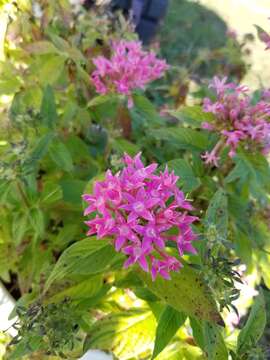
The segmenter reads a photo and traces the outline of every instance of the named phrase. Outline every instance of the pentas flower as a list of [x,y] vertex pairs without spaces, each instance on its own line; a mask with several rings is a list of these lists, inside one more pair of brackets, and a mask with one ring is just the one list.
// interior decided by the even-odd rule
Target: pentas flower
[[144,51],[140,42],[136,41],[127,41],[123,40],[112,42],[112,53],[110,59],[100,55],[92,60],[96,68],[91,77],[97,92],[101,94],[114,93],[122,94],[127,96],[129,100],[129,105],[132,106],[132,101],[131,94],[134,89],[143,89],[145,85],[154,80],[163,76],[164,72],[168,69],[168,66],[164,60],[159,60],[153,52]]
[[226,77],[222,79],[215,77],[208,87],[214,90],[216,97],[214,101],[208,98],[203,99],[203,110],[208,113],[215,114],[215,122],[202,122],[202,128],[209,131],[215,131],[221,133],[221,139],[211,152],[207,152],[201,156],[207,163],[218,167],[219,153],[225,145],[229,148],[229,156],[233,158],[239,145],[243,144],[250,149],[259,149],[264,155],[270,152],[270,125],[269,121],[270,111],[270,106],[268,92],[264,92],[261,100],[254,105],[251,96],[248,94],[249,90],[246,86],[240,86],[234,83],[228,83]]
[[125,268],[136,263],[146,272],[150,271],[154,281],[158,275],[170,280],[170,272],[179,270],[182,266],[180,260],[168,253],[167,246],[169,241],[176,244],[180,258],[186,252],[197,253],[191,242],[198,239],[191,226],[198,218],[189,214],[193,207],[176,184],[179,178],[173,172],[169,172],[167,168],[163,171],[156,173],[157,164],[143,165],[139,154],[132,158],[126,154],[123,159],[125,166],[122,170],[114,175],[108,170],[104,181],[97,181],[94,186],[92,194],[84,194],[83,199],[89,204],[84,213],[86,215],[92,214],[92,219],[85,222],[89,228],[87,235],[95,235],[99,238],[110,237],[116,251],[125,254],[127,258],[124,264]]

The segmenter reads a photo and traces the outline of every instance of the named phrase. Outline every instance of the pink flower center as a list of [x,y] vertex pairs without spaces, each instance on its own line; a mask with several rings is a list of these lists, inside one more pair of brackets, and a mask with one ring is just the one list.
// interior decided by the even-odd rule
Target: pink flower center
[[152,227],[148,227],[146,230],[146,235],[149,237],[156,237],[156,232],[154,228]]
[[134,255],[136,258],[140,257],[142,253],[142,249],[139,247],[135,247],[134,250]]
[[134,211],[137,212],[142,212],[145,208],[145,206],[142,202],[138,201],[139,202],[135,202],[133,206]]
[[127,225],[123,225],[119,228],[120,234],[120,235],[125,236],[129,234],[129,227]]
[[173,215],[173,211],[169,209],[164,211],[164,216],[166,219],[170,219]]
[[105,221],[105,228],[107,228],[107,229],[112,227],[114,224],[114,219],[112,218],[108,219]]
[[99,197],[96,201],[96,206],[98,207],[104,204],[104,198],[103,197]]

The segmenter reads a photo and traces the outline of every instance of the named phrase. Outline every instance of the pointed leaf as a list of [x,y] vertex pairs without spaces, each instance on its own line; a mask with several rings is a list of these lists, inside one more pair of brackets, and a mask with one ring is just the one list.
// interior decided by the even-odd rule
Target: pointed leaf
[[265,303],[263,293],[261,289],[258,296],[255,299],[252,307],[247,322],[244,327],[241,331],[238,337],[237,348],[237,353],[242,356],[248,349],[256,344],[263,334],[266,323],[266,316]]
[[219,189],[215,194],[211,200],[208,208],[206,214],[205,221],[207,226],[211,226],[211,225],[215,226],[218,236],[222,239],[226,239],[227,237],[228,223],[228,203],[227,196],[224,190],[223,189]]
[[181,149],[198,151],[201,152],[206,150],[212,147],[214,143],[211,139],[210,135],[205,132],[200,131],[188,128],[177,126],[179,127],[173,127],[162,129],[152,130],[151,135],[158,139],[162,140],[166,140],[172,142]]
[[42,102],[40,112],[43,121],[46,126],[51,127],[54,125],[57,119],[57,114],[55,100],[53,89],[50,85],[48,85],[44,88]]
[[73,161],[70,153],[68,149],[65,145],[65,144],[58,140],[55,140],[51,145],[49,151],[49,153],[51,158],[56,164],[60,169],[62,169],[67,172],[71,172],[73,169]]
[[170,306],[166,306],[160,317],[157,328],[156,333],[155,344],[152,359],[154,359],[168,344],[174,336],[178,329],[184,324],[186,317],[183,313],[181,313]]
[[54,281],[60,280],[72,274],[88,275],[92,274],[96,274],[107,270],[112,263],[120,256],[107,241],[101,240],[97,240],[94,238],[86,238],[86,239],[79,241],[72,245],[64,251],[56,264],[45,285],[45,293]]
[[205,346],[205,351],[207,354],[207,359],[210,360],[227,360],[228,358],[228,352],[224,341],[221,333],[217,325],[211,324],[207,322],[204,322],[203,327],[204,338]]
[[182,159],[176,159],[168,162],[167,165],[169,169],[170,170],[174,170],[175,174],[180,177],[179,178],[179,182],[184,192],[189,192],[194,190],[198,188],[201,184],[200,179],[196,177],[191,166],[190,166],[186,160]]

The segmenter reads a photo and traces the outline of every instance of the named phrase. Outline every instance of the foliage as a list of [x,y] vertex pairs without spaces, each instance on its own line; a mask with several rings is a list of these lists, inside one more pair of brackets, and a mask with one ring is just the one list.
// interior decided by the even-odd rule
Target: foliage
[[[256,286],[270,287],[269,268],[270,261],[269,212],[269,161],[256,149],[249,151],[243,146],[237,150],[236,156],[230,158],[225,147],[220,155],[219,167],[205,165],[200,156],[219,142],[219,134],[201,129],[201,122],[215,120],[215,115],[203,112],[200,100],[196,106],[181,106],[161,113],[157,104],[165,103],[166,99],[152,103],[158,83],[154,83],[145,91],[137,90],[132,93],[133,106],[128,109],[126,97],[118,94],[97,95],[89,77],[94,69],[93,58],[98,55],[109,56],[111,40],[123,39],[132,40],[137,39],[130,26],[121,15],[100,11],[88,12],[81,7],[73,8],[66,0],[37,2],[35,6],[28,0],[14,2],[0,1],[1,16],[9,13],[4,27],[4,41],[0,46],[0,102],[1,110],[0,151],[1,155],[0,168],[0,278],[18,302],[12,314],[18,334],[11,342],[7,351],[7,359],[18,359],[35,357],[45,359],[52,355],[58,358],[78,359],[87,349],[98,348],[112,352],[119,360],[139,358],[163,360],[186,359],[254,359],[266,355],[259,345],[267,321],[262,289],[255,299],[247,319],[235,304],[241,293],[241,287],[248,273],[256,274]],[[202,220],[191,226],[199,239],[195,243],[197,254],[184,254],[183,267],[168,280],[159,277],[153,282],[150,275],[135,266],[124,270],[125,255],[115,252],[110,236],[101,240],[94,237],[84,237],[87,230],[82,214],[86,206],[81,197],[83,193],[92,194],[94,182],[103,180],[105,170],[109,168],[115,173],[122,169],[121,159],[124,153],[135,156],[140,150],[146,164],[157,162],[163,172],[166,167],[180,177],[177,183],[193,201],[193,214]],[[235,325],[231,334],[229,316],[235,311],[241,318],[241,331]],[[167,251],[176,257],[176,249],[173,242],[168,242]],[[200,94],[211,96],[209,90],[203,89]],[[259,98],[255,93],[253,99],[255,103]]]

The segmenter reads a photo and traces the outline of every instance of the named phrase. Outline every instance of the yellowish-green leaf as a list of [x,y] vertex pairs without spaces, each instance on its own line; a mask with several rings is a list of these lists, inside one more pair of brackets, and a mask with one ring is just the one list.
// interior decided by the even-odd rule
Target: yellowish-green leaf
[[71,284],[66,284],[66,286],[64,286],[63,290],[59,289],[59,285],[57,285],[57,293],[55,294],[50,295],[48,301],[50,303],[55,302],[59,302],[64,299],[66,298],[70,298],[74,300],[81,300],[92,297],[98,293],[102,286],[102,278],[99,274],[98,276],[94,276],[90,277],[85,280],[78,283],[73,283],[75,282],[71,281]]
[[72,245],[64,251],[56,264],[45,285],[45,290],[46,292],[53,282],[58,281],[70,275],[84,275],[97,274],[106,271],[112,263],[119,256],[108,242],[104,240],[97,240],[94,238],[86,238],[86,239],[79,241]]
[[198,347],[191,345],[184,341],[176,341],[167,347],[156,359],[157,360],[207,360],[200,349]]
[[138,273],[150,290],[166,303],[175,309],[188,315],[222,325],[225,325],[219,313],[214,299],[208,286],[205,284],[198,271],[197,271],[186,264],[179,272],[171,273],[171,280],[166,280],[160,277],[159,277],[153,282],[150,275],[140,270]]
[[140,358],[140,355],[150,350],[153,344],[155,334],[156,322],[153,312],[141,310],[130,310],[126,312],[111,314],[100,320],[95,323],[89,332],[84,345],[84,350],[93,349],[99,349],[111,352],[118,358],[122,360],[126,360],[132,358]]
[[186,315],[176,310],[170,306],[166,306],[164,310],[161,314],[159,319],[157,328],[156,333],[155,344],[152,359],[156,358],[158,354],[162,352],[162,351],[168,344],[172,339],[176,333],[179,328],[183,325],[186,319]]

